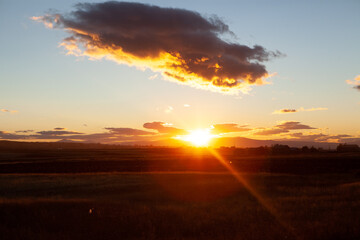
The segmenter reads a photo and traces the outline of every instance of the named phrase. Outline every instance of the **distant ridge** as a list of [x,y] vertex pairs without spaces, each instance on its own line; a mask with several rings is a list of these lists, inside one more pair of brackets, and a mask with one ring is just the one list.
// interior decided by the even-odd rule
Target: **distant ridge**
[[[63,139],[56,142],[28,142],[14,141],[0,140],[0,149],[13,148],[43,148],[47,147],[54,148],[78,148],[82,149],[91,148],[103,148],[134,147],[174,147],[191,146],[191,144],[181,140],[169,138],[168,139],[153,141],[135,141],[120,143],[109,144],[89,142],[82,142]],[[211,141],[209,145],[212,147],[226,147],[249,148],[254,148],[264,146],[272,146],[278,144],[283,145],[287,145],[290,147],[300,148],[304,146],[327,149],[335,149],[340,144],[338,143],[316,142],[310,141],[282,140],[258,140],[241,137],[226,137],[222,138],[216,138]],[[348,143],[360,145],[359,141],[355,142],[350,142]]]

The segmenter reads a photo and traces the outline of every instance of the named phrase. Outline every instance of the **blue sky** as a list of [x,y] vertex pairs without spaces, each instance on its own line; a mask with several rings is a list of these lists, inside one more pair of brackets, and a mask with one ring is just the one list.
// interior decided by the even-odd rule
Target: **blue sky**
[[[87,58],[66,55],[66,51],[57,45],[69,34],[61,30],[45,28],[43,24],[31,20],[30,17],[43,15],[50,9],[55,9],[61,13],[70,12],[78,1],[33,1],[1,0],[0,5],[0,109],[18,112],[0,112],[0,126],[2,131],[11,131],[33,129],[37,131],[59,127],[87,133],[101,132],[104,127],[119,127],[142,128],[143,123],[155,121],[169,122],[180,128],[188,129],[205,128],[218,123],[234,123],[259,128],[269,128],[281,121],[297,121],[318,129],[313,132],[324,132],[332,134],[348,134],[356,137],[360,135],[359,121],[360,117],[360,92],[344,81],[354,79],[360,72],[360,47],[358,43],[360,38],[360,1],[354,1],[138,1],[163,7],[181,8],[198,12],[204,16],[218,15],[237,36],[236,42],[251,47],[256,44],[260,45],[271,51],[280,50],[285,56],[265,63],[268,72],[278,74],[270,79],[271,85],[254,86],[248,94],[228,95],[194,88],[163,80],[161,76],[149,80],[155,73],[148,69],[142,70],[113,62],[105,59],[94,61]],[[304,111],[288,114],[272,114],[275,110],[286,109],[301,109],[328,108],[320,111]],[[185,103],[191,107],[184,107]]]

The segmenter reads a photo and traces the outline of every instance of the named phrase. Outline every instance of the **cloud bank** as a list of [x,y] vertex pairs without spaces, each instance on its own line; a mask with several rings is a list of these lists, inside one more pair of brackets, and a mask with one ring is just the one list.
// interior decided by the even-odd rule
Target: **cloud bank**
[[65,38],[61,44],[66,50],[68,54],[79,56],[87,56],[93,59],[106,58],[120,63],[143,68],[148,68],[156,72],[160,72],[165,79],[195,87],[216,91],[232,93],[247,89],[251,84],[261,85],[265,83],[265,79],[269,75],[263,63],[274,57],[282,56],[280,52],[271,52],[258,45],[251,47],[223,40],[223,36],[233,36],[228,26],[216,16],[205,18],[196,12],[177,8],[165,8],[139,3],[109,1],[102,3],[85,3],[77,4],[73,12],[66,14],[49,14],[31,19],[42,22],[49,28],[63,29],[69,33],[71,37]]
[[[152,132],[141,129],[121,127],[105,127],[105,131],[101,132],[88,134],[75,131],[61,130],[66,128],[54,128],[54,130],[44,130],[40,131],[28,130],[21,130],[13,132],[4,131],[0,131],[0,140],[36,141],[60,141],[67,140],[81,142],[87,142],[111,144],[151,145],[158,140],[166,144],[170,142],[180,135],[186,135],[190,133],[184,129],[177,128],[168,123],[158,121],[146,123],[142,126],[146,129],[156,130],[156,132]],[[243,126],[232,123],[219,124],[215,124],[210,128],[211,134],[216,134],[220,139],[222,134],[229,133],[251,132],[255,136],[270,136],[274,135],[278,137],[278,133],[283,140],[300,141],[333,142],[346,142],[359,141],[359,137],[344,134],[340,135],[332,135],[309,131],[308,130],[317,129],[307,125],[292,121],[282,122],[270,128],[251,128],[247,126]]]

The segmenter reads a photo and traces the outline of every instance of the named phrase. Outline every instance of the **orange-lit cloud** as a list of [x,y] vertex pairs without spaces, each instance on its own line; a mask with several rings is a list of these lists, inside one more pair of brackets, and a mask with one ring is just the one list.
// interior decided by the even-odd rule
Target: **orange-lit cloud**
[[110,133],[121,135],[129,135],[136,136],[149,135],[153,135],[157,133],[142,130],[130,128],[105,128],[105,129],[110,131]]
[[0,112],[11,113],[16,113],[19,111],[15,110],[1,109],[0,108]]
[[328,110],[328,108],[319,107],[317,108],[312,108],[306,109],[302,107],[298,109],[282,109],[274,111],[272,114],[284,114],[291,113],[302,112],[306,112],[319,111]]
[[346,83],[350,85],[354,85],[353,89],[354,88],[360,91],[360,75],[356,76],[353,80],[346,80]]
[[160,133],[164,133],[174,135],[181,135],[188,134],[188,132],[182,129],[177,128],[170,126],[172,125],[164,122],[148,122],[143,125],[144,128],[149,129],[157,130]]
[[231,124],[229,124],[214,124],[212,127],[211,131],[214,135],[215,134],[232,133],[239,132],[249,131],[253,129],[246,127],[248,126],[238,126],[238,124],[229,123]]
[[105,58],[119,63],[138,67],[142,69],[149,68],[155,72],[161,73],[164,78],[179,83],[199,88],[220,92],[235,93],[241,90],[247,91],[250,85],[261,85],[266,83],[265,79],[270,76],[262,63],[274,57],[283,56],[279,51],[273,52],[265,50],[262,46],[256,45],[252,47],[229,42],[222,39],[223,34],[233,36],[228,26],[217,17],[204,18],[199,13],[183,9],[165,8],[140,3],[118,2],[111,1],[102,3],[85,3],[76,5],[76,10],[67,15],[53,14],[32,18],[33,20],[43,22],[47,27],[62,29],[68,32],[71,36],[63,40],[61,44],[69,54],[80,56],[87,56],[92,59],[98,59]]
[[[277,141],[304,141],[319,142],[342,143],[347,142],[349,143],[360,142],[359,136],[353,136],[345,134],[330,135],[306,130],[311,130],[316,128],[293,121],[288,121],[286,122],[281,122],[273,127],[268,129],[262,128],[252,129],[245,126],[239,126],[235,124],[215,124],[212,128],[202,129],[197,129],[190,131],[174,127],[171,124],[163,122],[151,122],[143,124],[145,129],[149,129],[156,130],[156,132],[152,132],[141,129],[129,128],[106,127],[104,132],[94,133],[88,134],[75,131],[55,130],[46,131],[22,130],[13,132],[5,131],[0,131],[0,139],[4,140],[41,141],[58,141],[69,140],[79,142],[86,142],[115,144],[132,145],[175,146],[187,145],[187,137],[191,137],[191,133],[199,133],[207,131],[208,136],[214,137],[214,146],[244,146],[249,143],[252,146],[260,144],[267,145],[274,141],[265,141],[240,137],[224,137],[223,133],[233,133],[245,131],[255,131],[253,137],[275,136]],[[57,128],[61,130],[66,128]]]

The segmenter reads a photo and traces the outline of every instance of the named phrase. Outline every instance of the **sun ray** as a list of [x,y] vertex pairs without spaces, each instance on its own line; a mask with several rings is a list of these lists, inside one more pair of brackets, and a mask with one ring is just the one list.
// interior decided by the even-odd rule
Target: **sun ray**
[[278,222],[279,223],[286,229],[290,231],[293,235],[294,239],[299,239],[298,234],[296,234],[294,227],[290,226],[285,220],[283,220],[277,210],[264,198],[261,195],[256,189],[252,187],[249,183],[242,175],[238,170],[234,169],[228,161],[214,149],[212,148],[208,148],[208,150],[226,169],[249,191],[257,200]]

